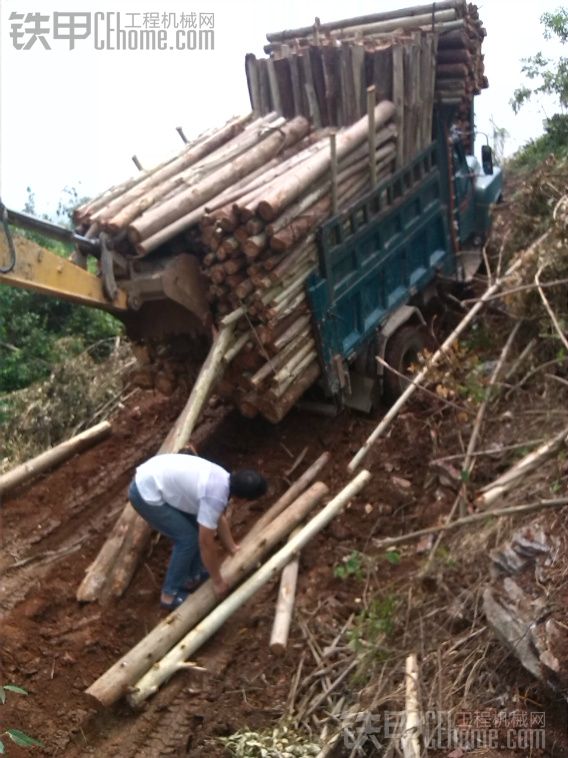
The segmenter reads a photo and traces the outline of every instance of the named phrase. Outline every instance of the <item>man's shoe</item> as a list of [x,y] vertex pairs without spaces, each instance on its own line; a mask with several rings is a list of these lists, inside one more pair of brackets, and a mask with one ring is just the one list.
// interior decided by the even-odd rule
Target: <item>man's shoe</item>
[[178,608],[187,598],[190,592],[187,591],[178,591],[173,597],[171,601],[165,602],[162,599],[160,602],[161,607],[168,610],[174,610]]

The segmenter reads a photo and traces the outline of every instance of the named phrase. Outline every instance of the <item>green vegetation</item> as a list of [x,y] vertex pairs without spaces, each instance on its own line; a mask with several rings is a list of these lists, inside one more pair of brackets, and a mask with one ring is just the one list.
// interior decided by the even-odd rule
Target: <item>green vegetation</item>
[[344,558],[342,562],[334,567],[333,573],[335,578],[345,579],[353,577],[359,580],[363,579],[364,573],[363,569],[364,563],[364,555],[358,551],[353,551],[350,555]]
[[399,603],[398,598],[392,594],[382,598],[376,597],[360,613],[356,618],[352,628],[348,632],[349,645],[356,653],[371,647],[376,654],[381,650],[381,641],[392,636],[395,630],[395,616]]
[[[511,100],[511,105],[516,114],[531,98],[543,95],[555,97],[560,107],[560,112],[547,119],[545,126],[545,134],[528,142],[513,158],[509,163],[509,168],[533,168],[552,154],[558,158],[568,158],[568,116],[564,112],[568,107],[568,57],[564,56],[554,59],[539,52],[523,61],[522,71],[530,82],[530,86],[525,85],[516,89]],[[562,7],[553,12],[542,13],[541,22],[544,27],[544,35],[547,40],[554,39],[565,45],[568,40],[568,9]]]
[[[6,736],[15,744],[21,747],[28,747],[37,746],[44,747],[42,742],[30,736],[26,733],[20,730],[12,728],[8,728],[0,731],[0,755],[6,752],[5,744],[2,738]],[[5,704],[9,692],[27,696],[28,692],[24,689],[16,685],[10,684],[0,686],[0,704]]]
[[[47,378],[55,365],[88,349],[94,359],[101,360],[108,356],[112,348],[112,338],[122,332],[122,325],[109,314],[7,286],[0,286],[0,394],[23,388],[37,381]],[[22,236],[30,239],[64,257],[69,257],[70,247],[49,239],[36,232],[21,232]],[[75,190],[66,190],[68,196],[59,204],[56,222],[69,226],[69,211],[79,201]],[[35,200],[32,192],[28,188],[28,199],[24,211],[33,215],[35,211]],[[14,233],[14,239],[17,250],[18,236]]]

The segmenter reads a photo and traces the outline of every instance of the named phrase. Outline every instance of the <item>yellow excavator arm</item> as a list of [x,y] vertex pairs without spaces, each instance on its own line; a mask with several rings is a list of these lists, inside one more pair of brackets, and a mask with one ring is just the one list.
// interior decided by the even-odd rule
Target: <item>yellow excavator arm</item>
[[0,284],[6,284],[65,299],[76,303],[105,309],[114,312],[127,311],[127,293],[119,288],[114,299],[111,303],[104,292],[102,280],[68,260],[61,257],[47,249],[24,237],[13,238],[15,256],[11,251],[5,234],[0,234]]
[[9,226],[9,222],[46,232],[53,237],[67,242],[78,241],[85,245],[93,244],[70,231],[42,220],[9,211],[0,201],[0,284],[6,284],[65,299],[80,304],[102,308],[117,313],[128,309],[127,292],[117,287],[110,299],[101,279],[80,266],[58,255],[27,238],[22,236],[13,237]]

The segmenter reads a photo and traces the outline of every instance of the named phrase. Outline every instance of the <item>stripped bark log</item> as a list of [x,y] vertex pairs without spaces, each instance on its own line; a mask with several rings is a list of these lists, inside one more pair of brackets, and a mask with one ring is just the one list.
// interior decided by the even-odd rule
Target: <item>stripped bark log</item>
[[301,116],[289,122],[265,138],[257,147],[246,152],[227,165],[215,171],[202,181],[177,195],[154,210],[150,210],[141,218],[129,225],[130,238],[136,241],[147,238],[200,206],[241,178],[256,169],[286,147],[302,139],[309,132],[309,123]]
[[104,421],[59,444],[31,459],[0,475],[0,497],[35,478],[40,474],[54,467],[67,460],[77,453],[82,451],[102,440],[111,433],[111,423]]
[[[278,594],[275,613],[269,646],[272,653],[276,655],[283,655],[286,649],[295,601],[296,590],[299,568],[300,554],[298,553],[292,559],[282,570],[281,579]],[[299,530],[292,534],[291,538],[295,537]]]
[[[329,151],[323,151],[298,166],[294,172],[281,178],[279,182],[274,182],[265,187],[262,200],[258,205],[258,213],[265,221],[272,221],[293,201],[315,181],[321,177],[329,167]],[[347,129],[337,135],[336,144],[338,161],[361,143],[367,137],[367,118],[364,117]],[[394,117],[394,104],[387,102],[382,102],[375,108],[375,120],[378,128],[383,126]]]

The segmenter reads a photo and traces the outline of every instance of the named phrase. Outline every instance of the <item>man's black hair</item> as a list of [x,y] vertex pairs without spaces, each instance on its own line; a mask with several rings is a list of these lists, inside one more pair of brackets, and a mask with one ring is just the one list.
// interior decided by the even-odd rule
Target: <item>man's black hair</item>
[[256,471],[252,470],[241,470],[230,474],[230,496],[234,496],[251,500],[253,500],[263,496],[267,490],[267,483],[265,478]]

